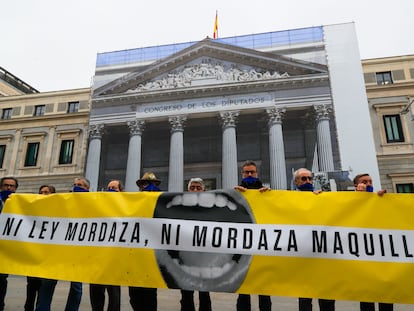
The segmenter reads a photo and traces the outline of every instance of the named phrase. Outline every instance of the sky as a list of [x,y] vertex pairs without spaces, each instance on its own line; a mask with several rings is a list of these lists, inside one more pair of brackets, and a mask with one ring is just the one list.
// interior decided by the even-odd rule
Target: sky
[[354,22],[358,39],[361,59],[414,54],[414,0],[377,1],[369,0],[290,0],[286,1],[270,0],[210,0],[206,1],[190,0],[72,0],[68,1],[54,0],[17,0],[1,2],[0,7],[1,16],[0,21],[0,66],[41,92],[90,87],[95,69],[96,57],[98,53],[151,46],[203,40],[206,36],[212,37],[216,12],[218,12],[218,38],[317,26]]

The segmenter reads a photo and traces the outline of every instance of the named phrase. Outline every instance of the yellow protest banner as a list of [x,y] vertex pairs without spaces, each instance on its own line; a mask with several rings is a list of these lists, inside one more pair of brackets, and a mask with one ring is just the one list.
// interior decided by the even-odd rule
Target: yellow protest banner
[[55,194],[47,196],[28,194],[12,194],[0,216],[0,272],[90,283],[163,288],[181,288],[191,290],[233,292],[298,297],[314,297],[341,300],[372,301],[403,303],[414,303],[412,292],[414,281],[414,212],[412,206],[414,194],[387,194],[382,197],[372,193],[348,192],[324,193],[317,195],[310,192],[284,191],[273,190],[263,193],[253,190],[242,193],[231,190],[198,193],[159,193],[155,192],[125,193],[104,192]]

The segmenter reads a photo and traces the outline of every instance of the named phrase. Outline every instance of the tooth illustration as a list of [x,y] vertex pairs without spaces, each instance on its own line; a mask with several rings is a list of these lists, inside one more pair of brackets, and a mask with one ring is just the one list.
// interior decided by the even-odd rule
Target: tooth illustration
[[[169,288],[179,288],[189,290],[236,292],[242,283],[247,273],[251,259],[250,255],[217,252],[217,253],[195,251],[165,250],[155,250],[157,262],[165,282]],[[251,223],[255,222],[250,206],[241,194],[233,190],[220,190],[199,193],[162,193],[158,199],[153,218],[165,218],[236,223]]]
[[176,196],[172,199],[173,200],[169,202],[166,207],[169,208],[173,206],[177,206],[182,204],[182,196]]
[[[194,206],[198,205],[198,201],[197,194],[195,196],[194,193],[184,193],[182,196],[182,205],[185,206]],[[179,204],[174,204],[177,205]]]
[[213,193],[205,192],[200,192],[202,193],[198,193],[198,205],[205,208],[211,208],[215,205],[217,196]]
[[217,194],[216,197],[216,206],[221,207],[225,207],[227,205],[228,201],[227,197],[223,196],[225,195]]
[[228,202],[227,205],[229,209],[233,211],[237,210],[237,208],[236,204],[235,204],[232,202]]

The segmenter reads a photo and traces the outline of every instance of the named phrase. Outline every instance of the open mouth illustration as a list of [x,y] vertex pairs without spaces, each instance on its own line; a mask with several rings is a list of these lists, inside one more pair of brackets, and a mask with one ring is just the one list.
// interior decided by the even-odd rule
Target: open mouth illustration
[[[183,251],[173,250],[155,250],[158,265],[168,288],[179,288],[189,290],[234,292],[240,287],[247,273],[251,259],[251,255]],[[174,193],[163,193],[159,198],[154,213],[154,218],[166,218],[234,223],[254,223],[255,221],[249,205],[242,195],[234,190],[219,190],[221,191]]]

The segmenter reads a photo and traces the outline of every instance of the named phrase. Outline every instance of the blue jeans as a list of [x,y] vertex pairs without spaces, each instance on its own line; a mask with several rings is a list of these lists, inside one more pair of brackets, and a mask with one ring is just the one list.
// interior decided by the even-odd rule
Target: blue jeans
[[65,309],[65,311],[78,311],[81,302],[82,294],[82,283],[78,282],[71,282],[70,287],[70,289]]
[[38,298],[36,306],[35,311],[50,311],[51,307],[52,300],[54,292],[57,282],[57,280],[47,279],[42,279],[41,284],[38,295]]
[[[43,279],[41,287],[40,287],[38,299],[35,311],[51,311],[51,305],[54,292],[57,282],[57,280],[47,279]],[[70,289],[66,304],[65,311],[78,311],[82,296],[82,283],[76,282],[70,282]]]

